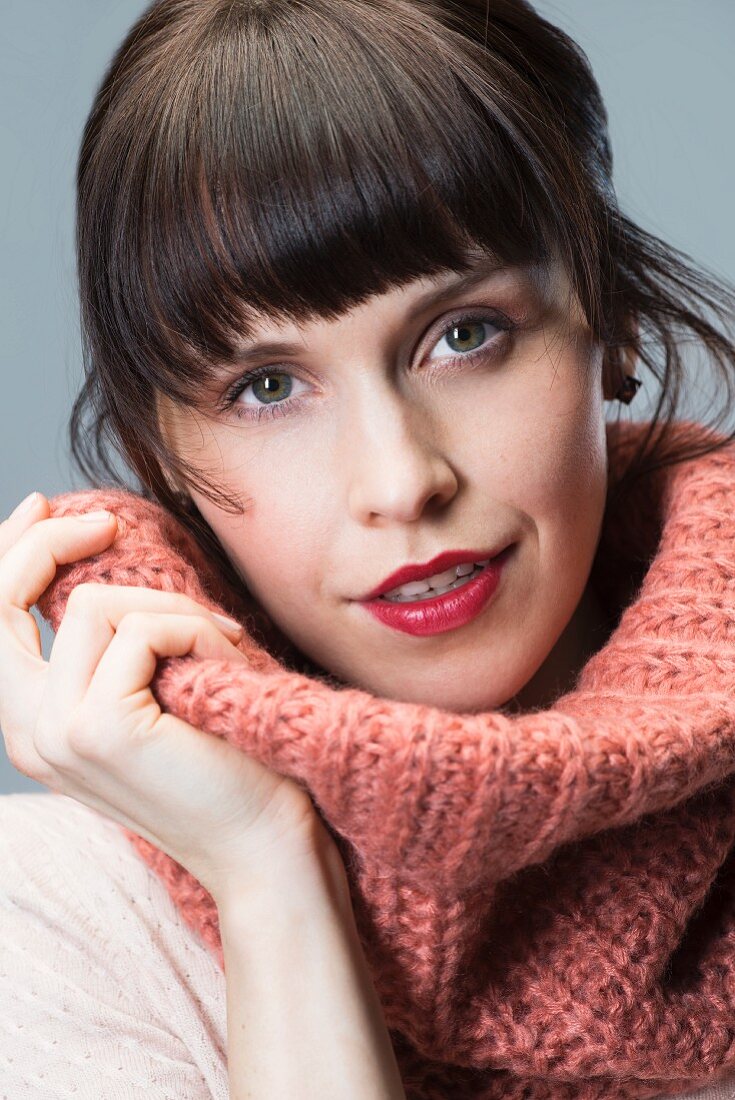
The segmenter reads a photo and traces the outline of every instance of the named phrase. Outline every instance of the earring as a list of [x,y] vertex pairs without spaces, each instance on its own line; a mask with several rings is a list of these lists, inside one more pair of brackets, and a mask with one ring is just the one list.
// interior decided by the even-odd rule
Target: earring
[[626,375],[623,382],[615,395],[615,399],[627,405],[629,405],[635,396],[639,388],[642,384],[641,380],[632,375]]

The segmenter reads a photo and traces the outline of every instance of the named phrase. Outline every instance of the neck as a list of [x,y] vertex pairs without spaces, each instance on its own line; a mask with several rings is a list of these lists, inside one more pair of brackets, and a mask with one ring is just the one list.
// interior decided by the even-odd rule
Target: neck
[[550,708],[558,698],[573,688],[579,674],[588,660],[607,641],[613,626],[608,614],[605,610],[593,585],[590,580],[572,617],[549,655],[531,679],[502,709],[509,715]]

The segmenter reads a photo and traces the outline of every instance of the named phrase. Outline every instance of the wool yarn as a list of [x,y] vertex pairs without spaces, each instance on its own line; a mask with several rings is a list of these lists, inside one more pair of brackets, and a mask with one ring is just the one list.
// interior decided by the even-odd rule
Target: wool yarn
[[[612,1100],[682,1093],[735,1071],[735,446],[729,446],[657,471],[634,485],[620,506],[607,508],[592,576],[615,624],[607,641],[586,663],[574,686],[549,708],[515,716],[499,711],[457,714],[430,706],[394,701],[287,668],[258,641],[258,617],[219,575],[189,532],[163,508],[137,494],[110,488],[61,494],[51,501],[53,516],[109,507],[123,519],[124,529],[110,548],[91,559],[61,567],[38,607],[56,630],[72,588],[82,582],[129,584],[185,593],[212,609],[239,617],[248,630],[240,645],[250,664],[188,657],[160,660],[151,688],[163,708],[304,784],[339,848],[346,866],[359,934],[389,1028],[409,1100]],[[163,882],[187,923],[223,964],[216,905],[193,875],[141,837],[123,829],[136,850]],[[611,478],[619,477],[647,424],[607,424]],[[678,422],[673,429],[698,435],[695,422]]]

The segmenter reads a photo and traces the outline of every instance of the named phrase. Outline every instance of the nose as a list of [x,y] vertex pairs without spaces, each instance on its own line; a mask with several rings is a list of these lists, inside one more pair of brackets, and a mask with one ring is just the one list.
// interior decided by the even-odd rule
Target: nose
[[443,451],[442,431],[437,427],[435,416],[418,404],[397,393],[387,383],[378,388],[373,385],[363,388],[344,424],[342,456],[348,479],[348,509],[353,518],[361,524],[375,525],[381,521],[406,523],[416,521],[429,509],[439,509],[447,504],[458,491],[458,478]]

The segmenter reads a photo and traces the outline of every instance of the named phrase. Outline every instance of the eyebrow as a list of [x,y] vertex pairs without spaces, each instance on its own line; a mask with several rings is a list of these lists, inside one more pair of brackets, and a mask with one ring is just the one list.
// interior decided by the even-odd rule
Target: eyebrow
[[[454,282],[426,292],[413,302],[408,316],[413,319],[440,300],[470,290],[491,278],[512,272],[525,281],[529,279],[533,263],[510,265],[485,256],[478,260],[474,260],[472,270],[459,276]],[[303,353],[303,344],[286,341],[260,341],[244,344],[237,348],[231,362],[240,365],[262,358],[296,355]]]

